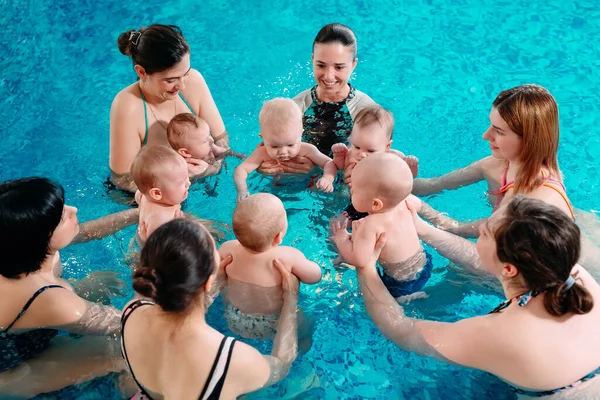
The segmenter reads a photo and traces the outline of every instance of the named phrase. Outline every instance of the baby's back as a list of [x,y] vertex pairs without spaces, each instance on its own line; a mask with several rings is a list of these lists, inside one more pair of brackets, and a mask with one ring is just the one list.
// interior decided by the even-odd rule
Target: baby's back
[[395,266],[399,267],[416,256],[422,253],[423,249],[414,225],[411,213],[407,208],[404,202],[401,202],[395,209],[385,213],[369,215],[367,218],[372,219],[370,223],[375,225],[378,233],[386,232],[387,241],[380,255],[379,261],[389,275],[395,275],[395,271],[388,271],[388,268],[393,270]]
[[138,228],[138,235],[144,244],[147,239],[157,228],[179,216],[181,208],[181,205],[167,206],[150,201],[145,195],[136,196],[136,201],[138,202],[140,210]]
[[236,241],[231,241],[224,244],[218,251],[222,254],[232,254],[233,260],[226,270],[227,274],[227,300],[235,307],[244,313],[269,315],[279,313],[282,306],[282,297],[281,276],[273,265],[273,259],[283,255],[285,248],[277,247],[261,253],[253,253],[249,251]]

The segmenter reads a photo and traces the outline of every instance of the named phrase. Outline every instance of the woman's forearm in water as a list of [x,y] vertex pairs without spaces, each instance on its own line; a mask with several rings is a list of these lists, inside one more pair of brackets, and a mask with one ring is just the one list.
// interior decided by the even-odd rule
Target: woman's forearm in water
[[447,258],[451,261],[470,270],[479,274],[487,273],[480,266],[480,260],[476,248],[475,243],[463,238],[430,225],[426,225],[418,230],[419,236],[422,240],[434,248],[443,256]]
[[476,220],[472,222],[462,223],[452,218],[447,215],[436,210],[426,203],[422,201],[419,215],[437,227],[443,230],[465,238],[475,238],[479,236],[479,228],[480,224],[486,221],[486,218]]
[[270,386],[284,379],[288,373],[292,363],[296,358],[298,345],[297,310],[298,295],[286,292],[284,295],[284,301],[278,324],[276,336],[273,341],[273,348],[270,356],[265,356],[270,366],[270,376],[265,386]]
[[85,242],[96,239],[101,239],[114,233],[126,227],[137,223],[139,219],[139,208],[133,208],[112,214],[90,221],[85,222],[80,224],[80,231],[73,241],[72,244]]
[[413,189],[413,195],[422,196],[438,193],[444,190],[452,190],[478,182],[484,179],[484,175],[480,160],[468,166],[454,171],[453,171],[440,177],[430,178],[419,178],[414,180]]

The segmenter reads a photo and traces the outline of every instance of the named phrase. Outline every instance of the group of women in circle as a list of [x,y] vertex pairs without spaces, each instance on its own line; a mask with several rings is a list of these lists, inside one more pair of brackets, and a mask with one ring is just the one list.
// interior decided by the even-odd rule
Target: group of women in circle
[[[224,336],[206,323],[205,312],[214,298],[214,281],[231,259],[220,259],[209,231],[194,222],[179,218],[160,227],[147,241],[134,276],[134,290],[159,307],[148,307],[134,314],[123,314],[99,296],[112,282],[99,272],[75,283],[62,278],[59,251],[73,242],[99,238],[136,222],[135,209],[79,225],[76,209],[65,204],[63,187],[45,178],[26,178],[0,183],[0,251],[4,258],[0,271],[0,396],[30,397],[113,372],[122,372],[124,387],[130,370],[142,396],[154,399],[233,398],[284,379],[297,353],[296,312],[299,281],[276,259],[273,264],[282,275],[283,306],[271,356],[264,356],[250,346]],[[592,246],[581,234],[556,161],[559,141],[558,106],[549,91],[537,85],[523,85],[501,92],[491,106],[490,127],[484,135],[493,155],[438,178],[414,179],[414,195],[426,195],[486,180],[494,210],[490,218],[462,225],[422,203],[420,215],[412,214],[420,238],[457,265],[500,282],[507,300],[487,315],[446,323],[409,318],[384,286],[376,270],[376,261],[387,237],[380,237],[369,263],[355,266],[367,311],[382,333],[404,350],[492,373],[511,385],[522,396],[593,398],[600,396],[600,308],[600,287],[593,277],[596,269]],[[119,92],[112,103],[110,126],[110,167],[114,184],[127,192],[136,190],[129,173],[132,161],[144,145],[166,144],[166,125],[174,115],[189,111],[207,122],[216,144],[228,148],[230,139],[202,74],[191,68],[190,48],[177,26],[153,25],[119,35],[119,50],[131,58],[139,80]],[[331,23],[320,30],[313,44],[313,69],[316,85],[296,96],[304,115],[304,139],[328,154],[332,144],[348,141],[355,114],[374,101],[347,82],[357,64],[357,40],[350,27]],[[265,162],[258,171],[265,174],[307,174],[314,168],[309,159],[297,158],[285,162]],[[119,344],[122,338],[130,366],[124,364]],[[478,237],[476,245],[464,237]]]

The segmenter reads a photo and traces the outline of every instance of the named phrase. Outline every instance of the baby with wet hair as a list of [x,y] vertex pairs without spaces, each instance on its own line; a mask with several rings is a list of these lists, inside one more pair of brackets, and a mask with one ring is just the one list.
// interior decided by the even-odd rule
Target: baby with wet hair
[[207,122],[193,114],[189,113],[181,113],[174,116],[167,126],[167,136],[170,146],[186,160],[189,176],[208,174],[208,175],[216,173],[221,167],[220,163],[215,163],[215,160],[231,154],[231,150],[215,145],[214,141],[210,133],[210,129]]
[[[233,230],[237,240],[225,242],[218,250],[222,258],[232,255],[233,261],[225,270],[227,281],[225,293],[225,317],[231,330],[244,338],[270,339],[274,336],[282,305],[281,276],[273,266],[273,259],[279,259],[302,283],[313,284],[321,280],[321,269],[317,264],[307,259],[302,252],[292,247],[280,245],[285,235],[287,228],[286,212],[280,199],[271,194],[259,193],[242,200],[236,207],[233,217]],[[300,347],[306,350],[310,347],[311,338],[310,325],[299,315],[299,327]]]
[[137,236],[141,246],[151,234],[163,224],[175,218],[184,217],[181,208],[181,204],[187,197],[190,184],[187,165],[184,159],[172,149],[164,146],[145,146],[134,159],[131,170],[131,175],[138,188],[135,197],[140,209]]
[[[351,172],[353,167],[361,160],[372,154],[388,152],[395,154],[404,160],[409,166],[413,176],[416,177],[418,173],[418,159],[414,156],[406,156],[402,152],[391,149],[394,126],[394,118],[392,113],[379,105],[375,104],[364,108],[356,116],[351,135],[349,139],[351,144],[349,148],[344,143],[338,143],[332,146],[333,160],[339,170]],[[351,220],[355,220],[365,217],[366,214],[357,212],[350,203],[344,212]],[[350,181],[347,185],[351,186]]]
[[418,236],[411,213],[407,206],[407,200],[416,206],[420,203],[412,194],[413,179],[411,171],[406,162],[396,155],[388,153],[381,153],[371,155],[358,162],[352,173],[351,201],[357,212],[368,213],[365,218],[352,222],[352,235],[346,229],[348,222],[346,218],[333,220],[331,226],[333,235],[332,239],[336,244],[342,259],[350,264],[366,265],[374,250],[377,239],[382,234],[386,233],[387,241],[382,251],[378,262],[383,271],[380,278],[394,297],[399,298],[410,295],[422,289],[431,275],[432,265],[431,256],[424,251]]
[[257,147],[249,157],[236,168],[234,175],[234,180],[238,193],[237,200],[238,202],[249,196],[246,180],[249,174],[254,171],[265,161],[276,161],[281,162],[288,161],[300,156],[308,158],[315,164],[324,169],[323,177],[318,180],[316,184],[317,188],[327,193],[333,191],[333,182],[337,173],[337,169],[331,158],[321,153],[314,145],[302,142],[303,127],[301,110],[293,100],[284,98],[275,98],[264,103],[259,115],[260,133],[263,143]]

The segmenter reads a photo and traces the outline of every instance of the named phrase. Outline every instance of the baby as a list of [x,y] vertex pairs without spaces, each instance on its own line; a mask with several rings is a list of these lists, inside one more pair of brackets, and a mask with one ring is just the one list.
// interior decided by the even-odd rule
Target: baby
[[138,188],[135,198],[140,208],[137,236],[142,246],[153,231],[163,224],[175,218],[183,217],[180,204],[187,198],[190,183],[187,165],[183,158],[176,152],[170,148],[162,146],[144,146],[132,163],[131,174]]
[[234,175],[234,180],[238,193],[237,202],[249,196],[246,181],[248,174],[257,169],[262,162],[271,160],[282,161],[287,161],[299,156],[306,157],[325,170],[322,178],[318,180],[316,186],[324,192],[333,192],[333,181],[337,172],[336,166],[330,158],[319,151],[314,145],[301,142],[303,130],[301,110],[292,99],[276,98],[264,103],[259,115],[260,135],[264,143],[257,147],[249,157],[236,168]]
[[[287,246],[280,246],[287,229],[286,212],[282,202],[273,194],[259,193],[240,201],[234,212],[232,225],[236,240],[226,242],[217,250],[222,258],[232,254],[233,262],[226,267],[227,283],[225,299],[225,317],[231,330],[244,338],[273,339],[282,305],[282,297],[281,276],[273,266],[273,259],[278,258],[303,283],[311,284],[319,282],[321,278],[321,269],[317,264],[308,260],[300,250]],[[311,336],[310,329],[306,321],[299,321],[300,346],[307,350],[310,346]]]
[[202,119],[190,113],[181,113],[174,116],[167,126],[167,136],[170,146],[186,160],[189,176],[200,175],[206,173],[211,174],[209,169],[216,168],[215,174],[221,167],[220,163],[214,163],[215,159],[230,154],[230,150],[216,145],[210,133],[210,129],[207,123]]
[[332,224],[333,240],[337,246],[341,257],[350,264],[365,265],[373,253],[376,241],[380,234],[386,233],[387,241],[380,255],[379,263],[383,270],[382,280],[393,296],[398,298],[412,294],[418,291],[425,285],[431,274],[432,265],[431,258],[424,250],[419,240],[411,213],[407,207],[406,202],[411,195],[413,178],[407,163],[396,155],[387,153],[372,154],[358,163],[352,172],[351,200],[355,210],[369,214],[364,218],[352,223],[352,235],[346,229],[347,221],[336,220]]
[[[387,152],[391,152],[396,154],[406,161],[412,172],[414,178],[418,173],[418,159],[413,156],[406,156],[402,153],[396,150],[391,149],[394,120],[392,113],[378,105],[372,105],[361,110],[356,116],[354,121],[354,125],[350,139],[351,145],[349,149],[344,143],[339,143],[332,146],[333,160],[339,170],[345,170],[352,167],[361,160],[372,154]],[[366,214],[357,213],[351,204],[345,209],[345,213],[351,220],[355,220],[365,217]]]

